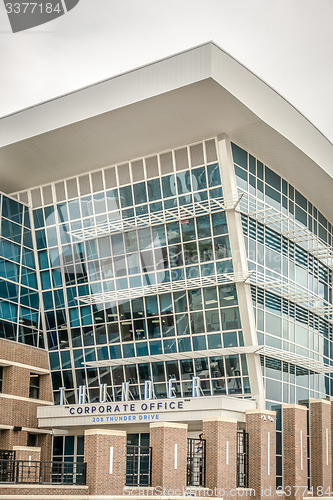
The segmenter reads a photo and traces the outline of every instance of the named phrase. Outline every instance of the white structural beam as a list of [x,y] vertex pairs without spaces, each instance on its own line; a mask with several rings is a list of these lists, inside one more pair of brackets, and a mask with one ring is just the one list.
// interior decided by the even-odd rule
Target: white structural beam
[[259,354],[264,355],[286,362],[290,363],[303,368],[307,369],[316,373],[324,374],[333,373],[333,366],[328,365],[318,360],[314,359],[304,356],[293,353],[289,351],[282,350],[268,346],[263,346],[255,353]]
[[[212,213],[216,213],[228,209],[235,208],[241,198],[238,195],[231,199],[225,199],[222,197],[213,198],[206,200],[194,201],[191,203],[141,215],[136,215],[126,218],[121,218],[119,210],[108,213],[108,220],[101,223],[79,229],[68,231],[74,238],[81,241],[101,237],[111,233],[124,232],[143,227],[159,225],[162,223],[168,223],[177,221],[184,222],[187,218],[196,217]],[[194,197],[197,195],[194,193]]]
[[257,286],[263,289],[273,293],[294,303],[324,318],[333,325],[333,305],[321,297],[285,277],[278,276],[274,277],[260,273],[254,271],[248,279],[249,283]]
[[245,346],[241,347],[234,347],[211,349],[205,350],[184,352],[180,353],[164,354],[155,355],[139,356],[128,358],[106,360],[100,361],[86,362],[82,364],[88,367],[121,366],[152,362],[170,361],[179,360],[197,359],[201,358],[214,357],[239,354],[251,354],[259,351],[262,346]]
[[93,304],[113,302],[128,300],[138,297],[178,291],[226,284],[238,282],[244,282],[250,277],[250,273],[245,274],[241,273],[229,273],[225,274],[214,274],[207,276],[192,278],[169,282],[164,282],[155,284],[129,288],[115,291],[105,292],[76,297],[76,300],[83,303],[92,305]]
[[240,212],[249,216],[264,225],[269,227],[275,231],[301,247],[316,257],[328,267],[333,269],[333,249],[322,240],[303,225],[290,217],[289,211],[284,213],[264,201],[245,191],[240,189],[239,192],[242,196],[238,206]]
[[[244,275],[251,274],[248,269],[248,264],[243,233],[241,217],[238,210],[228,210],[226,213],[229,232],[229,236],[234,272]],[[255,349],[258,345],[258,341],[250,286],[247,282],[239,280],[237,283],[237,291],[239,310],[244,339],[244,345]],[[224,196],[229,199],[238,199],[238,205],[243,202],[238,193],[233,159],[230,140],[225,135],[218,137],[218,155]],[[260,359],[249,352],[246,356],[252,396],[256,399],[258,408],[265,408],[265,397]]]

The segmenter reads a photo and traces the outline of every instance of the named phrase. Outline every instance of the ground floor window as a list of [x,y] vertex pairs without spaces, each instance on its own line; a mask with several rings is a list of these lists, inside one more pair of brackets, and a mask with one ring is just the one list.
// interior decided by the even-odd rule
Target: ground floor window
[[151,486],[151,449],[149,446],[149,433],[135,433],[127,435],[126,464],[126,486]]
[[84,435],[78,435],[76,436],[54,436],[53,441],[53,461],[76,462],[84,462]]

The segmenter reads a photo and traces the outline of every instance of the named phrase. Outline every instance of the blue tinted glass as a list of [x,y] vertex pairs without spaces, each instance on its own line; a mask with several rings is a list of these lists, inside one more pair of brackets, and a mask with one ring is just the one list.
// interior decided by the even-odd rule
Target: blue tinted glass
[[193,350],[203,350],[207,349],[206,340],[205,336],[193,336],[192,340],[193,344]]
[[106,196],[107,210],[111,212],[116,211],[120,208],[119,202],[118,190],[114,189],[106,192]]
[[150,347],[150,351],[151,355],[163,354],[162,353],[162,346],[161,341],[152,341],[149,343]]
[[153,243],[155,247],[164,246],[166,243],[165,226],[163,225],[159,225],[161,226],[157,226],[153,227]]
[[56,227],[54,225],[53,227],[47,228],[46,232],[47,232],[48,245],[49,247],[56,246],[58,242]]
[[204,189],[206,189],[207,185],[206,174],[205,167],[200,167],[192,170],[192,177],[193,189],[194,191]]
[[101,347],[97,348],[97,354],[98,360],[108,360],[109,358],[108,348],[106,347]]
[[44,221],[43,210],[44,209],[40,208],[33,211],[34,224],[35,228],[36,229],[41,228],[45,226]]
[[17,321],[17,317],[18,309],[17,305],[6,301],[1,300],[0,303],[1,318],[5,320],[16,322]]
[[116,255],[122,254],[124,253],[124,249],[123,238],[122,234],[115,234],[111,236],[112,242],[112,246],[113,254]]
[[234,162],[246,169],[247,169],[247,152],[238,146],[232,143],[231,144]]
[[[189,171],[185,171],[183,172],[177,173],[177,181],[178,193],[179,195],[188,193],[192,191],[191,186],[190,172]],[[196,188],[199,189],[201,188]]]
[[30,290],[22,286],[21,289],[21,294],[20,298],[22,304],[28,307],[31,307],[35,309],[39,309],[39,296],[37,292],[33,292]]
[[140,182],[133,185],[135,204],[137,204],[146,203],[147,201],[146,189],[145,182]]
[[24,206],[20,204],[20,203],[5,196],[3,196],[2,214],[3,216],[20,224],[22,224],[22,218],[23,214]]
[[28,246],[26,247],[32,248],[33,246],[31,232],[31,230],[24,229],[23,232],[23,245]]
[[51,287],[51,282],[50,275],[49,271],[44,271],[40,273],[41,275],[42,288],[45,289],[50,289]]
[[60,222],[64,222],[68,221],[68,208],[66,203],[59,203],[57,206],[58,213],[58,217]]
[[1,239],[0,242],[0,255],[6,258],[7,259],[14,260],[15,262],[19,262],[20,260],[21,249],[20,246],[5,240]]
[[147,342],[140,342],[136,343],[137,356],[144,356],[149,354],[148,351],[148,347]]
[[162,198],[161,194],[160,179],[152,179],[147,182],[148,190],[149,201],[154,201],[158,200]]
[[209,186],[210,187],[221,185],[221,183],[220,168],[218,164],[207,165],[208,180]]
[[105,195],[102,191],[102,193],[95,194],[93,197],[94,209],[94,211],[96,215],[98,214],[105,213],[106,211]]
[[47,247],[46,240],[45,230],[43,229],[42,229],[35,232],[37,247],[38,249],[42,249]]
[[54,206],[47,206],[49,207],[45,207],[44,210],[45,222],[46,226],[52,225],[56,223],[55,216]]
[[19,266],[12,262],[6,261],[2,259],[0,259],[0,276],[3,278],[9,279],[18,282],[19,278]]
[[208,340],[208,348],[211,349],[220,348],[222,347],[221,334],[217,333],[218,334],[211,334],[207,336]]
[[176,188],[175,177],[174,174],[163,177],[162,179],[163,197],[166,198],[171,197],[176,195]]
[[269,185],[273,187],[279,191],[281,191],[281,177],[279,176],[274,172],[266,166],[265,169],[265,180]]
[[210,219],[208,215],[206,216],[198,217],[196,220],[197,224],[197,228],[198,238],[202,238],[206,237],[211,236],[211,230]]
[[64,294],[62,289],[57,289],[59,290],[54,290],[54,295],[55,307],[58,308],[64,307],[65,303],[64,302]]
[[38,254],[39,266],[41,270],[49,268],[50,266],[49,267],[48,255],[46,251],[40,251],[42,252],[38,252]]
[[22,266],[21,271],[21,283],[26,286],[37,289],[37,281],[36,272],[33,270],[31,270]]
[[185,352],[190,351],[192,350],[191,341],[190,337],[184,337],[178,340],[178,344],[179,352]]
[[212,214],[213,234],[216,235],[224,234],[228,233],[228,229],[226,217],[225,212],[218,212],[220,213],[216,213]]
[[60,287],[62,286],[62,282],[61,275],[60,271],[54,269],[50,272],[52,272],[52,278],[53,286],[56,287]]
[[53,301],[52,292],[50,291],[48,292],[43,292],[43,301],[45,310],[53,309],[54,306]]
[[18,300],[19,290],[17,285],[9,282],[9,281],[0,280],[0,297],[4,299],[8,299],[13,301],[14,302],[18,302]]
[[120,187],[119,191],[121,206],[124,207],[132,206],[133,204],[132,191],[130,186]]
[[1,224],[1,232],[2,236],[15,242],[20,243],[21,243],[22,231],[22,226],[12,222],[5,219],[2,219]]
[[49,354],[50,366],[51,370],[56,370],[60,369],[60,363],[59,356],[58,352],[54,352]]
[[89,325],[93,324],[91,309],[89,306],[82,306],[84,307],[80,307],[80,312],[82,325]]
[[124,344],[123,345],[123,356],[126,357],[133,357],[135,356],[135,352],[134,345],[133,343],[126,343]]
[[71,221],[72,220],[78,219],[81,217],[80,210],[80,204],[78,199],[74,200],[72,200],[68,202],[69,216]]
[[24,211],[24,226],[28,228],[32,227],[31,226],[30,221],[29,209],[26,207]]
[[170,353],[176,353],[177,351],[177,342],[175,338],[171,338],[163,341],[164,351],[165,354]]

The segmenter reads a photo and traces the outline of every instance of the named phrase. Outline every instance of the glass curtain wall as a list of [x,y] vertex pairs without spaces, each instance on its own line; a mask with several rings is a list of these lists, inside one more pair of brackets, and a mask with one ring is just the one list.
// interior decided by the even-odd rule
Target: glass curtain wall
[[155,396],[166,397],[168,378],[177,378],[176,395],[187,396],[192,392],[192,376],[200,376],[203,393],[207,395],[223,394],[244,395],[251,393],[245,355],[218,356],[208,355],[195,359],[105,367],[87,367],[82,363],[153,355],[179,353],[243,345],[243,338],[229,242],[228,229],[224,207],[220,167],[217,161],[215,139],[77,177],[32,190],[30,194],[34,208],[33,215],[55,400],[59,401],[59,387],[66,387],[67,402],[75,402],[78,386],[85,385],[89,388],[89,399],[92,403],[99,397],[99,383],[106,383],[112,400],[120,400],[122,381],[129,381],[133,398],[143,397],[144,380],[153,380]]

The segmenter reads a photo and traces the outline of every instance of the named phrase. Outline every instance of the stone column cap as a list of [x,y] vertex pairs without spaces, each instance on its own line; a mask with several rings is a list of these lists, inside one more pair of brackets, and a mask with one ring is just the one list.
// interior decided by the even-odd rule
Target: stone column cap
[[41,452],[41,448],[40,447],[36,447],[18,446],[13,446],[13,451],[20,451],[37,452]]
[[218,417],[206,417],[202,419],[203,422],[207,422],[211,421],[211,422],[215,421],[220,422],[236,423],[238,422],[237,419],[225,417],[216,416]]
[[291,408],[303,410],[307,411],[307,407],[303,405],[296,404],[292,404],[284,403],[282,405],[282,409],[286,408],[287,409],[293,409]]
[[85,436],[90,435],[99,435],[118,436],[126,436],[126,431],[110,429],[86,429],[84,434]]
[[153,422],[151,423],[150,424],[150,428],[155,428],[159,427],[164,428],[171,428],[188,429],[188,424],[179,423],[167,422]]
[[331,405],[331,401],[327,399],[320,399],[310,398],[309,401],[310,404],[318,403],[322,403],[326,404]]
[[254,414],[265,415],[269,415],[276,416],[276,411],[260,409],[256,409],[252,410],[246,410],[245,413],[247,415]]

